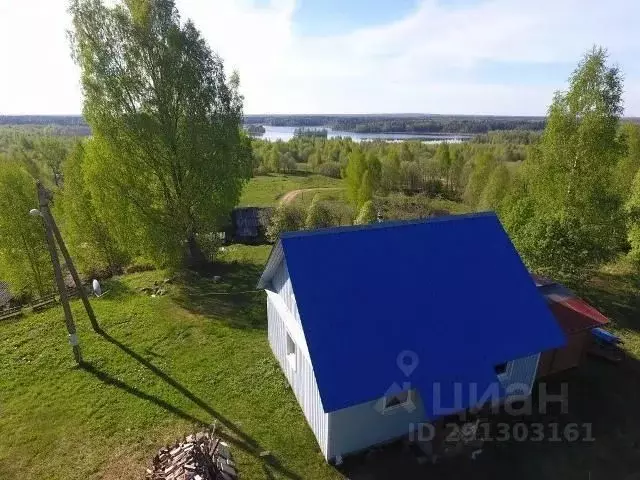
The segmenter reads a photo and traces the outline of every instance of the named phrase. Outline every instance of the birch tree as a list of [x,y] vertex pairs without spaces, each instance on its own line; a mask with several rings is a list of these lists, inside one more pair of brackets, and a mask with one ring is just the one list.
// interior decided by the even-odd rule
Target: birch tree
[[222,61],[209,47],[192,22],[182,20],[172,0],[125,0],[108,7],[100,0],[72,0],[70,9],[74,27],[70,34],[73,56],[80,68],[84,99],[83,113],[94,134],[109,149],[109,181],[99,187],[110,192],[103,197],[123,199],[131,206],[135,221],[141,225],[150,254],[159,264],[199,264],[208,259],[200,247],[199,236],[210,236],[238,201],[244,183],[251,173],[251,152],[249,139],[241,131],[242,105],[237,74],[227,78]]

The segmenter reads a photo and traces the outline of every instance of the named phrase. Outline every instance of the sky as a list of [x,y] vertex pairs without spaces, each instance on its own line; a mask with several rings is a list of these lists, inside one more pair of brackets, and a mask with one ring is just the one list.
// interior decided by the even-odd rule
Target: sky
[[[238,70],[246,113],[404,113],[544,115],[555,91],[566,88],[568,77],[586,50],[595,44],[607,47],[611,62],[619,65],[624,75],[625,115],[640,116],[640,39],[637,28],[640,11],[639,0],[353,0],[175,0],[183,19],[191,18],[212,47],[224,60],[227,71]],[[0,0],[0,115],[21,114],[80,114],[82,101],[78,67],[73,64],[65,31],[70,27],[66,0]]]

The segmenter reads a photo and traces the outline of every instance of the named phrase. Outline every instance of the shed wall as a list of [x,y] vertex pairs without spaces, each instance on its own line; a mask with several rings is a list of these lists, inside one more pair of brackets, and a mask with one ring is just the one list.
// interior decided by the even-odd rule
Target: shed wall
[[[267,301],[268,327],[268,337],[270,345],[301,407],[307,421],[317,439],[320,449],[328,460],[328,415],[324,412],[312,366],[308,357],[306,345],[301,345],[300,335],[302,330],[296,331],[296,325],[290,312],[283,312],[284,304],[268,296]],[[296,363],[295,370],[287,357],[286,346],[286,338],[288,332],[296,342]]]
[[591,340],[591,335],[589,330],[576,333],[567,336],[567,345],[562,348],[552,350],[542,353],[537,377],[542,377],[579,366],[583,359]]

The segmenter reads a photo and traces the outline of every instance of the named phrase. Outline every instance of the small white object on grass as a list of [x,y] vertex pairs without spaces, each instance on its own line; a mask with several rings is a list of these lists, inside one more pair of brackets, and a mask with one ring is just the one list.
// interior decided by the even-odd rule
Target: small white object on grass
[[95,295],[99,297],[100,296],[102,295],[102,292],[100,284],[98,280],[97,279],[93,279],[92,284],[93,291]]

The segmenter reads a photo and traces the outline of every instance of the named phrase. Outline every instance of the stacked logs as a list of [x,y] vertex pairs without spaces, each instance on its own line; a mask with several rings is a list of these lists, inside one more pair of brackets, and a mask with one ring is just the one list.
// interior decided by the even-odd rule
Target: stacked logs
[[214,436],[214,429],[210,430],[196,433],[188,436],[182,441],[176,442],[173,446],[162,448],[154,458],[152,468],[147,469],[146,480],[235,480],[238,476],[227,444]]

